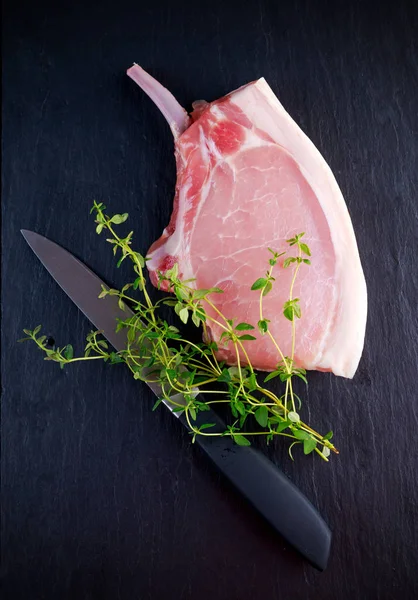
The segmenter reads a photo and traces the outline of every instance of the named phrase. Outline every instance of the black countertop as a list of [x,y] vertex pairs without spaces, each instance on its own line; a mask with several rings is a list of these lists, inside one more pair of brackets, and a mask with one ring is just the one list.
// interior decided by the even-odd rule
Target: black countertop
[[[292,2],[130,2],[30,2],[5,0],[3,28],[2,376],[3,598],[18,600],[57,599],[176,599],[408,600],[418,596],[417,527],[417,380],[418,122],[418,8],[415,2]],[[329,568],[320,575],[288,548],[220,478],[190,442],[187,435],[164,409],[151,413],[153,399],[146,387],[133,381],[126,370],[95,363],[63,370],[44,362],[33,346],[15,344],[23,328],[41,323],[60,345],[71,341],[79,351],[90,325],[46,273],[18,233],[21,227],[41,232],[71,250],[108,281],[119,285],[127,272],[116,271],[109,247],[95,234],[89,211],[93,199],[105,201],[113,212],[129,211],[140,250],[144,251],[161,232],[170,215],[175,177],[171,132],[157,110],[123,72],[135,60],[163,82],[187,108],[197,98],[213,99],[263,75],[288,111],[321,151],[337,177],[352,217],[368,285],[369,311],[365,350],[357,375],[352,382],[322,373],[312,373],[303,412],[321,430],[332,428],[341,454],[327,465],[313,456],[290,461],[282,441],[266,450],[321,511],[335,533]]]

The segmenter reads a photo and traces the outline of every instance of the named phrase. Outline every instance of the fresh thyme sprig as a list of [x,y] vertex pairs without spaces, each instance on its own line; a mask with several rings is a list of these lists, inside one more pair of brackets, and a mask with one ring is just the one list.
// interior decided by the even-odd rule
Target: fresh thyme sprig
[[[213,300],[214,295],[222,293],[220,288],[196,289],[194,280],[180,280],[177,263],[168,271],[158,274],[159,286],[163,285],[174,294],[153,302],[148,292],[144,270],[146,259],[132,248],[133,231],[124,238],[118,235],[114,227],[127,221],[128,214],[106,215],[104,204],[95,202],[92,209],[95,214],[96,231],[99,235],[104,231],[110,234],[106,241],[112,245],[114,256],[118,255],[118,268],[125,259],[131,260],[135,278],[120,290],[103,287],[100,297],[111,295],[117,296],[122,310],[128,303],[134,314],[118,322],[116,329],[126,331],[126,348],[119,352],[111,351],[99,331],[92,331],[88,336],[83,356],[75,357],[71,344],[61,348],[49,347],[47,336],[39,336],[40,325],[33,330],[25,329],[26,339],[33,340],[48,360],[59,363],[61,367],[74,362],[100,359],[114,364],[123,362],[129,367],[135,379],[159,384],[162,392],[153,409],[164,399],[173,405],[175,411],[184,411],[194,441],[197,435],[210,436],[231,436],[238,445],[250,445],[249,436],[265,435],[269,443],[276,435],[290,438],[289,454],[293,460],[292,449],[295,444],[302,444],[304,455],[315,451],[327,462],[331,451],[338,453],[331,441],[332,431],[325,435],[319,434],[301,420],[296,405],[301,403],[293,388],[293,380],[295,376],[306,382],[306,371],[295,364],[296,332],[296,321],[301,318],[300,300],[293,297],[294,286],[299,270],[303,264],[309,265],[311,252],[307,244],[301,241],[303,232],[286,241],[290,248],[296,246],[297,256],[286,256],[281,267],[277,261],[289,251],[279,253],[269,248],[269,267],[264,277],[258,278],[250,288],[259,293],[259,319],[256,325],[231,319],[220,311]],[[293,268],[289,297],[283,307],[283,314],[291,323],[292,342],[291,356],[285,356],[270,329],[270,321],[264,313],[263,300],[273,287],[275,279],[272,272],[277,268]],[[217,359],[218,343],[211,341],[194,343],[184,338],[179,329],[166,321],[161,315],[163,306],[171,307],[184,325],[191,320],[195,326],[203,328],[204,340],[209,340],[208,327],[212,322],[221,329],[219,344],[228,344],[234,349],[236,366],[229,366]],[[278,359],[277,368],[266,376],[263,382],[252,366],[247,349],[256,338],[253,334],[257,328],[261,335],[267,336],[277,352]],[[224,432],[211,432],[212,423],[195,424],[197,413],[207,411],[211,405],[229,405],[234,421]],[[277,376],[284,385],[284,393],[279,397],[263,384]],[[187,403],[176,401],[176,394],[181,394]],[[197,386],[204,396],[196,395]]]

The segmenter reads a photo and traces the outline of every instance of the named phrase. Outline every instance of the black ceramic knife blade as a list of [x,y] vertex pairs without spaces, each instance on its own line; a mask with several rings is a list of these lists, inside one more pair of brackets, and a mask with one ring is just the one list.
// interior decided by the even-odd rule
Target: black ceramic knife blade
[[[219,469],[271,525],[280,534],[316,568],[323,571],[326,567],[330,551],[331,533],[327,525],[316,509],[295,485],[269,460],[260,452],[253,448],[238,446],[229,437],[213,437],[197,436],[196,442]],[[102,299],[98,298],[103,282],[89,269],[69,252],[48,239],[34,232],[22,230],[23,235],[31,248],[58,284],[92,323],[97,327],[117,350],[123,350],[126,346],[126,331],[115,332],[117,318],[124,320],[132,313],[128,307],[124,312],[118,305],[118,297],[108,296]],[[225,425],[216,413],[212,410],[197,414],[197,425],[209,422],[216,424],[210,432],[225,431]],[[161,387],[157,384],[147,384],[157,396],[161,396]],[[188,425],[183,413],[173,412],[183,425],[188,429]],[[171,412],[174,406],[168,402],[165,402]],[[182,399],[178,394],[175,399],[177,403]]]

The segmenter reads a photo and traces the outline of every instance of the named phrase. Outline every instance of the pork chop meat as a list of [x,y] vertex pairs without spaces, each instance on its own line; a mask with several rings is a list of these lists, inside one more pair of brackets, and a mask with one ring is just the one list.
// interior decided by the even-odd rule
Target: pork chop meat
[[[150,248],[148,266],[152,281],[157,282],[159,272],[164,272],[177,262],[181,279],[194,279],[195,288],[220,287],[224,293],[211,296],[217,308],[227,317],[257,325],[259,318],[259,292],[250,291],[252,283],[267,272],[270,247],[279,253],[289,249],[286,240],[303,231],[312,253],[311,266],[303,265],[299,271],[293,295],[299,298],[303,316],[297,323],[295,362],[303,368],[329,371],[347,377],[354,376],[363,348],[367,308],[366,286],[351,221],[341,192],[330,169],[319,152],[284,109],[264,79],[250,83],[214,102],[196,101],[190,118],[169,92],[135,64],[128,73],[158,105],[169,123],[174,135],[177,177],[174,207],[170,222],[162,235]],[[269,327],[285,355],[291,355],[291,323],[283,315],[283,305],[288,299],[293,270],[282,267],[284,256],[279,261],[274,273],[276,280],[272,290],[263,300],[263,315],[271,321]],[[274,346],[266,336],[256,333],[257,340],[246,342],[246,349],[254,367],[266,371],[275,369],[280,359]],[[237,361],[234,346],[219,346],[219,358],[233,365]],[[209,324],[211,338],[217,342],[222,331],[217,325]],[[205,307],[209,315],[216,316],[210,307]]]

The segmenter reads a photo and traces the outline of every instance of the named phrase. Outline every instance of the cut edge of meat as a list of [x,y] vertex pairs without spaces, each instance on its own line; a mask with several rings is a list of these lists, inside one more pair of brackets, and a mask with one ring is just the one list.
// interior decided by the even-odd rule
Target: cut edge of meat
[[[231,102],[240,107],[257,127],[268,132],[271,137],[291,154],[299,165],[302,173],[313,189],[329,224],[336,260],[336,267],[335,271],[336,287],[340,292],[338,313],[335,314],[334,322],[323,342],[321,351],[313,362],[312,369],[331,371],[337,375],[352,378],[358,366],[363,349],[367,315],[367,290],[353,227],[343,196],[330,167],[314,144],[290,116],[279,101],[264,78],[260,78],[246,91],[244,103],[242,88],[229,95]],[[257,109],[258,93],[262,96],[272,108],[270,115]],[[252,93],[254,102],[249,102],[248,93]],[[278,112],[281,118],[277,119]]]

